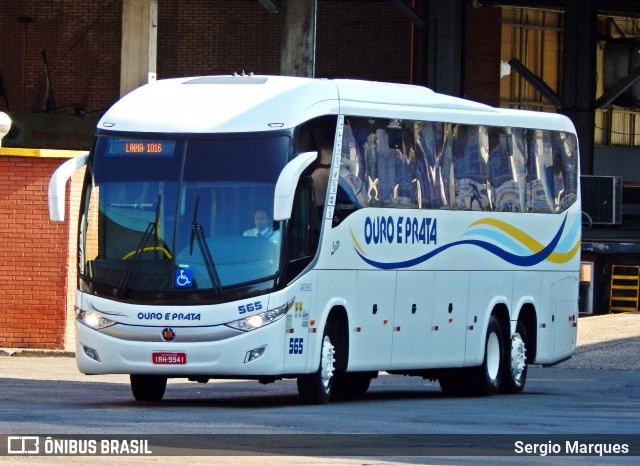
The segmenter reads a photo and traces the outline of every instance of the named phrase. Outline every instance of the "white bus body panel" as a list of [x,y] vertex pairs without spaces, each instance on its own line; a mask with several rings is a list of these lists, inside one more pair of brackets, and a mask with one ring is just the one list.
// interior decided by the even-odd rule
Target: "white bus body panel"
[[[301,123],[317,116],[338,113],[338,94],[332,81],[285,77],[226,77],[226,84],[207,85],[207,79],[214,81],[223,77],[203,77],[199,78],[180,78],[160,80],[136,89],[114,104],[99,121],[98,129],[118,131],[182,133],[225,133],[269,131],[295,127]],[[248,79],[264,80],[264,84],[243,84]]]
[[[119,337],[91,329],[80,322],[76,322],[76,361],[80,371],[89,374],[103,374],[112,373],[165,374],[175,376],[201,375],[216,376],[263,376],[305,372],[309,370],[308,354],[315,343],[315,333],[309,328],[313,273],[289,287],[274,294],[213,306],[158,306],[121,303],[76,291],[76,306],[86,310],[95,310],[119,322],[116,327],[105,329]],[[235,331],[224,325],[247,315],[239,315],[238,307],[249,302],[260,302],[262,309],[271,309],[284,304],[295,296],[295,302],[289,313],[275,323],[250,332]],[[153,352],[186,353],[187,364],[157,365],[152,362]],[[247,352],[258,348],[265,348],[264,354],[258,359],[244,363]],[[174,341],[162,341],[160,335],[164,328],[172,328],[177,335]],[[97,351],[100,361],[96,361],[87,355],[85,347]],[[143,336],[137,340],[132,338],[137,334]],[[181,336],[187,336],[186,340],[180,341]],[[292,350],[295,342],[296,351]]]
[[[233,133],[278,130],[284,128],[292,128],[315,117],[340,114],[377,117],[412,118],[420,120],[530,128],[561,130],[576,133],[569,118],[555,114],[494,108],[486,105],[436,93],[424,87],[353,80],[329,80],[275,76],[235,77],[219,77],[183,78],[160,80],[134,90],[112,106],[99,121],[98,129],[116,131],[184,133]],[[263,80],[261,84],[241,83],[248,79]],[[206,85],[225,78],[227,84]]]
[[433,341],[431,330],[435,304],[433,303],[435,280],[435,272],[397,271],[395,312],[393,322],[392,361],[392,367],[402,367],[408,369],[420,369],[433,362],[434,355],[432,351]]
[[[577,273],[579,266],[580,211],[578,203],[562,214],[510,214],[508,227],[499,213],[475,211],[413,210],[376,208],[357,210],[335,228],[329,218],[325,219],[319,253],[312,269],[284,290],[259,298],[269,310],[295,297],[295,305],[284,318],[261,329],[217,341],[188,342],[142,342],[119,340],[77,324],[77,356],[82,373],[148,373],[173,375],[250,376],[306,373],[316,371],[320,357],[321,337],[328,314],[336,306],[344,307],[348,317],[349,353],[348,369],[354,371],[471,366],[482,363],[488,318],[494,305],[507,306],[513,332],[521,307],[528,303],[536,308],[538,353],[534,363],[549,364],[570,356],[575,349],[577,306]],[[264,83],[205,85],[210,77],[161,80],[135,90],[109,109],[97,125],[100,130],[162,133],[240,133],[293,128],[313,118],[326,115],[354,115],[556,130],[576,132],[570,120],[560,115],[499,109],[435,93],[420,87],[358,81],[253,76]],[[115,311],[123,325],[153,327],[159,333],[165,326],[180,329],[194,326],[215,327],[239,319],[238,302],[215,306],[184,307],[186,313],[199,313],[202,321],[177,322],[172,319],[141,319],[137,316],[174,311],[173,307],[129,305],[78,293],[79,308]],[[188,364],[164,366],[150,363],[153,351],[186,351]],[[264,356],[244,365],[246,352],[265,346]],[[85,355],[84,346],[97,350],[102,360],[100,364]],[[333,171],[341,156],[335,148]],[[539,261],[534,258],[549,253]]]
[[[577,306],[577,275],[579,256],[580,217],[574,208],[563,214],[512,214],[510,226],[499,222],[500,214],[484,212],[423,211],[379,208],[356,211],[335,229],[325,226],[322,250],[315,268],[334,274],[336,270],[363,269],[336,283],[331,292],[342,294],[346,283],[353,283],[355,277],[367,277],[364,287],[356,280],[355,292],[348,296],[350,353],[349,370],[382,370],[389,367],[387,351],[391,340],[391,369],[407,369],[472,366],[482,363],[488,318],[496,305],[504,305],[508,311],[513,333],[522,306],[529,303],[535,308],[537,320],[537,364],[549,364],[566,358],[575,351]],[[420,226],[428,218],[431,239],[421,240],[413,228],[407,233],[407,218],[413,224],[414,217]],[[390,300],[396,302],[391,316],[386,309]],[[385,218],[385,227],[372,226],[381,218]],[[547,259],[537,262],[536,254],[548,254]],[[380,312],[375,316],[371,310],[375,302]],[[529,245],[517,244],[516,236]],[[557,295],[566,297],[560,304]],[[321,304],[327,298],[318,295]],[[522,237],[521,232],[528,232],[527,238]],[[377,235],[370,229],[380,229]],[[416,313],[410,313],[415,303]]]

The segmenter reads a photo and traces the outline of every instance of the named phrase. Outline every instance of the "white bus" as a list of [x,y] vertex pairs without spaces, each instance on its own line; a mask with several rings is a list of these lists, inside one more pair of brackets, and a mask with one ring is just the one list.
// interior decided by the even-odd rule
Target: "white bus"
[[[263,383],[294,377],[303,403],[326,403],[333,396],[362,396],[380,371],[438,380],[445,394],[517,393],[524,389],[528,364],[552,365],[571,357],[576,345],[580,225],[578,152],[574,126],[562,115],[501,109],[443,95],[422,87],[351,80],[333,80],[251,75],[166,79],[142,87],[123,97],[100,119],[92,152],[67,162],[54,175],[49,186],[51,219],[64,220],[65,182],[75,169],[87,163],[80,210],[76,307],[76,358],[80,372],[88,374],[129,373],[133,395],[138,401],[157,401],[163,398],[168,377],[202,382],[220,378],[255,379]],[[257,230],[264,230],[269,238],[259,238]]]

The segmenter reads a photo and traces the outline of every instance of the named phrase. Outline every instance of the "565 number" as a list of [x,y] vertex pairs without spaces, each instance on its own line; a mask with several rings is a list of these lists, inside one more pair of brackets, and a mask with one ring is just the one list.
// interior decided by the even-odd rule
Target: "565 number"
[[262,310],[262,306],[261,302],[257,302],[249,303],[238,306],[238,310],[239,314],[249,313],[255,311]]
[[302,354],[303,352],[303,338],[290,338],[289,341],[289,354]]

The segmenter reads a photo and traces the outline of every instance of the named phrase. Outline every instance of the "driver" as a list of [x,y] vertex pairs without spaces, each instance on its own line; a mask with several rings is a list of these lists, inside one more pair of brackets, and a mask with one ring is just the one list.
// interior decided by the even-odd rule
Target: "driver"
[[273,227],[273,221],[269,212],[263,208],[257,208],[254,213],[254,223],[255,227],[247,230],[243,234],[243,236],[248,236],[260,238],[267,240],[275,244],[278,244],[280,240],[280,231],[274,230]]

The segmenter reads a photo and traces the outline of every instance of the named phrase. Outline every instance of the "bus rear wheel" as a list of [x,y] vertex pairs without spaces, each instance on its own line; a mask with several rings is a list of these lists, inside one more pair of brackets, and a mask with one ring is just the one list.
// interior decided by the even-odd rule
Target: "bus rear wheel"
[[138,375],[130,374],[130,380],[131,390],[136,401],[147,402],[161,401],[165,392],[167,381],[167,377],[152,375]]
[[468,395],[484,396],[496,394],[501,384],[504,362],[504,346],[502,328],[496,316],[490,316],[485,341],[485,352],[482,366],[461,369],[451,375],[439,379],[442,391],[447,395],[453,396]]
[[485,353],[483,362],[481,366],[474,368],[470,371],[470,388],[472,393],[478,395],[493,395],[497,393],[501,383],[504,365],[504,345],[502,328],[497,317],[491,316],[488,324],[485,342]]
[[302,402],[308,404],[324,404],[328,403],[331,397],[336,366],[336,348],[334,344],[337,339],[331,324],[327,323],[323,336],[320,361],[318,370],[311,374],[306,374],[298,377],[297,384],[299,395]]
[[513,394],[523,392],[527,376],[528,366],[526,355],[526,328],[520,320],[517,324],[515,333],[511,339],[509,351],[506,358],[507,365],[500,388],[500,393]]

